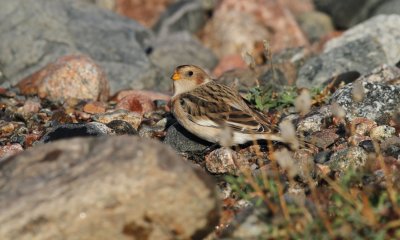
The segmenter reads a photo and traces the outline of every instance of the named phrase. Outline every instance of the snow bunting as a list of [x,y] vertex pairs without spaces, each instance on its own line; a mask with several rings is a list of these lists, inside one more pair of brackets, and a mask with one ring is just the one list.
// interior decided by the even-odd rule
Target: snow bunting
[[174,85],[174,94],[172,98],[172,113],[181,125],[191,133],[205,140],[215,143],[220,143],[227,128],[230,129],[232,138],[231,145],[243,144],[249,141],[258,140],[271,140],[284,142],[282,138],[276,133],[278,132],[262,114],[253,108],[249,106],[247,101],[235,90],[225,85],[220,84],[212,80],[207,73],[200,68],[192,65],[183,65],[176,68],[172,78]]

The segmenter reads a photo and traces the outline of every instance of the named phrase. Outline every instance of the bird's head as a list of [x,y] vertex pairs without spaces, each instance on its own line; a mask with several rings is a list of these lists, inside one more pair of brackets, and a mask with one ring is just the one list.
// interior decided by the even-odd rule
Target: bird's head
[[174,96],[193,90],[197,87],[201,85],[210,81],[211,81],[211,79],[207,73],[205,71],[198,67],[193,65],[181,65],[176,68],[171,78],[173,80],[174,88]]

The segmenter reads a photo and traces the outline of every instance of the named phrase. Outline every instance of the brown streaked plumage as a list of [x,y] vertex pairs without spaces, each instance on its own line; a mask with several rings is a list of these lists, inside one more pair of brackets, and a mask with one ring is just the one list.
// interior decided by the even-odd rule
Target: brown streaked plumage
[[178,122],[190,132],[208,141],[216,143],[220,142],[222,130],[227,127],[232,130],[232,144],[234,145],[243,143],[254,140],[262,139],[266,140],[283,141],[281,137],[277,134],[277,130],[271,124],[260,112],[249,106],[247,101],[243,99],[237,91],[225,85],[220,84],[212,80],[201,68],[190,65],[183,65],[177,67],[172,77],[174,81],[174,95],[172,98],[172,111]]

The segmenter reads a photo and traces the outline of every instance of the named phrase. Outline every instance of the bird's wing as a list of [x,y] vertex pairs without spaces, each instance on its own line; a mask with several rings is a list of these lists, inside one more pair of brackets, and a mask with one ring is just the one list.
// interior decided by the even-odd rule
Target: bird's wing
[[240,95],[233,92],[226,86],[217,84],[213,84],[195,90],[190,93],[182,94],[179,101],[186,115],[193,123],[204,126],[219,128],[225,126],[230,128],[233,130],[248,134],[270,133],[274,132],[271,126],[260,113],[253,109],[251,109],[241,97]]

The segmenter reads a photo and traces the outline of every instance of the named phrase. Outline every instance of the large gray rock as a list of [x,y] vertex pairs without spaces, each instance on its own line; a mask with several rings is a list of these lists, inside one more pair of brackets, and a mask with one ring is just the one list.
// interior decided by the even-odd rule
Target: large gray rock
[[[187,32],[181,32],[177,33],[173,33],[167,36],[159,37],[154,45],[154,49],[151,54],[150,57],[153,63],[163,70],[165,76],[171,77],[176,66],[187,64],[196,65],[205,69],[212,70],[218,62],[218,60],[211,50],[203,46],[200,42]],[[172,85],[171,80],[167,78],[164,82],[170,86]]]
[[388,63],[388,59],[382,45],[371,36],[367,35],[349,42],[325,52],[317,56],[310,59],[301,67],[296,83],[297,87],[304,87],[309,88],[326,85],[328,84],[330,80],[335,78],[335,77],[348,72],[357,72],[361,74],[365,74],[384,63]]
[[316,42],[329,33],[335,30],[331,19],[327,14],[321,12],[315,11],[310,11],[312,12],[307,12],[302,14],[297,17],[297,20],[301,28],[311,43]]
[[374,69],[369,73],[360,77],[355,81],[360,82],[365,82],[378,83],[391,84],[395,84],[400,85],[400,68],[394,66],[390,66],[385,64],[375,69]]
[[[383,119],[388,115],[394,116],[399,110],[400,102],[400,69],[393,66],[384,65],[375,69],[369,73],[360,77],[353,83],[348,84],[336,91],[330,98],[330,103],[336,103],[344,109],[347,119],[351,120],[356,117],[362,117],[376,121]],[[360,95],[358,101],[355,101],[355,95]]]
[[372,15],[389,14],[395,14],[400,15],[400,1],[398,0],[386,0],[380,5],[376,8],[372,14]]
[[[333,94],[330,100],[330,103],[336,103],[343,108],[346,114],[346,118],[350,121],[356,117],[362,117],[376,121],[378,121],[386,115],[393,115],[399,110],[400,102],[400,85],[390,85],[373,82],[361,81],[363,82],[350,83],[339,89]],[[363,91],[362,98],[359,102],[354,99],[356,92],[361,91]]]
[[208,18],[208,14],[214,6],[215,1],[203,0],[180,0],[170,5],[165,12],[161,15],[159,19],[154,26],[154,30],[159,36],[164,37],[170,34],[175,32],[186,31],[193,33],[195,33],[201,29],[205,25]]
[[129,87],[140,89],[158,86],[157,82],[161,74],[156,70],[146,55],[145,50],[149,47],[152,40],[152,32],[134,21],[102,9],[94,5],[79,1],[73,0],[64,1],[60,0],[49,1],[45,0],[0,0],[0,71],[3,76],[0,80],[1,85],[12,85],[43,67],[63,55],[81,53],[88,55],[103,67],[109,78],[112,92]]
[[[400,15],[381,15],[372,18],[364,22],[357,25],[343,33],[340,37],[333,39],[326,43],[324,51],[325,53],[333,51],[336,48],[340,48],[346,46],[346,45],[359,39],[362,39],[366,37],[371,37],[375,42],[379,43],[387,57],[387,64],[393,65],[400,61]],[[370,55],[369,48],[364,50]]]
[[0,239],[49,239],[164,239],[201,239],[207,235],[218,221],[218,203],[215,186],[209,176],[180,159],[173,151],[158,142],[134,137],[120,136],[107,138],[79,138],[55,142],[35,147],[2,162],[0,166]]
[[371,12],[384,1],[380,0],[326,0],[314,0],[314,3],[317,9],[327,13],[331,16],[336,26],[342,29],[351,27],[360,22],[363,21],[369,17]]

